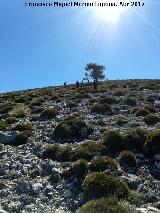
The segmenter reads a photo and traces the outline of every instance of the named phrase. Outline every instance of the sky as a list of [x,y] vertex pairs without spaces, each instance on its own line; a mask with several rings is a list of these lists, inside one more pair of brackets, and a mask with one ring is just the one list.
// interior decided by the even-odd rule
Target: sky
[[[106,79],[160,79],[160,5],[159,0],[145,0],[140,2],[145,2],[143,7],[122,7],[116,11],[112,8],[111,13],[107,7],[101,9],[85,7],[68,7],[64,8],[56,7],[31,7],[25,6],[25,2],[42,2],[39,0],[0,0],[0,92],[12,91],[58,85],[63,85],[64,82],[73,83],[77,80],[81,81],[84,76],[86,63],[95,63],[103,65],[106,67],[105,73]],[[70,2],[70,0],[59,0],[59,2]],[[44,0],[43,2],[53,2],[53,0]],[[79,0],[83,2],[87,1]]]

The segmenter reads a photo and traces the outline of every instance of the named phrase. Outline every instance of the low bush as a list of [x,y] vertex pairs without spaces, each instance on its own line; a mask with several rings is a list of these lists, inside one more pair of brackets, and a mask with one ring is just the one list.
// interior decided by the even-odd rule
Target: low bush
[[28,130],[32,131],[32,124],[30,123],[25,123],[27,124],[23,123],[21,124],[19,124],[15,126],[14,130],[22,132],[23,131]]
[[32,106],[31,113],[34,114],[39,114],[44,111],[44,107],[38,106],[34,106],[33,108]]
[[115,197],[111,197],[109,198],[102,198],[90,201],[89,201],[81,207],[75,211],[77,212],[75,213],[134,213],[136,212],[135,208],[131,206],[128,202],[123,201],[119,202],[118,201]]
[[102,173],[98,172],[94,172],[87,175],[82,184],[82,188],[84,193],[84,198],[85,200],[89,200],[97,198],[105,197],[116,196],[118,199],[122,199],[128,197],[129,193],[129,189],[127,185],[123,182],[122,183],[119,179],[112,176],[108,176]]
[[87,161],[82,159],[79,160],[73,163],[73,166],[72,164],[70,171],[71,169],[71,173],[75,176],[81,178],[79,177],[84,177],[85,173],[86,175],[87,165]]
[[45,119],[51,119],[58,115],[58,111],[57,110],[52,108],[47,108],[49,109],[45,109],[42,113],[41,111],[40,118]]
[[12,124],[17,122],[17,119],[14,117],[8,117],[5,122],[8,124]]
[[144,117],[143,121],[148,125],[153,125],[159,122],[160,122],[160,118],[157,116],[152,114],[148,114],[148,115]]
[[101,97],[99,101],[100,104],[110,104],[108,105],[116,104],[118,102],[116,98],[109,96],[107,97],[103,96],[105,97]]
[[124,99],[124,104],[128,105],[129,106],[136,106],[137,103],[135,99],[131,98],[127,97],[129,98]]
[[8,123],[1,121],[0,122],[0,131],[6,131],[10,126]]
[[16,106],[15,108],[11,110],[8,114],[12,117],[21,118],[23,118],[30,114],[30,109],[28,107],[24,106]]
[[124,146],[124,141],[123,137],[120,133],[119,131],[113,130],[115,131],[111,131],[104,133],[104,134],[102,142],[103,146],[104,144],[106,148],[109,152],[118,152],[122,150]]
[[89,167],[92,172],[97,172],[101,171],[110,170],[112,172],[117,172],[117,165],[112,158],[106,157],[97,157],[95,160],[91,161],[91,165],[90,163]]
[[160,152],[160,132],[158,129],[157,131],[153,131],[148,134],[148,139],[144,145],[144,149],[145,153],[150,155],[151,157],[154,153],[155,154]]
[[119,156],[119,162],[121,166],[123,166],[136,167],[137,163],[136,157],[135,157],[134,153],[129,150],[125,150],[121,152]]
[[140,151],[144,150],[143,149],[143,147],[147,139],[147,134],[148,134],[146,130],[139,128],[137,128],[132,130],[128,130],[123,134],[124,140],[124,144],[125,142],[124,149],[127,149],[132,150],[136,149]]
[[57,139],[66,139],[66,138],[71,140],[76,139],[83,139],[87,137],[91,133],[91,129],[87,127],[87,125],[85,121],[79,117],[74,116],[70,116],[63,120],[64,121],[59,122],[55,129],[53,133],[53,137]]
[[43,155],[46,158],[53,159],[51,160],[56,160],[61,162],[70,161],[72,153],[72,150],[70,146],[69,145],[61,146],[58,144],[49,144],[51,145],[47,145],[44,150]]
[[155,108],[151,106],[146,106],[143,108],[147,110],[151,113],[156,113],[157,112],[156,108]]
[[143,117],[149,114],[150,112],[146,109],[142,108],[140,109],[136,112],[136,116],[142,116]]
[[32,136],[32,132],[29,130],[25,130],[27,131],[24,131],[18,134],[17,135],[15,139],[15,141],[10,145],[15,145],[16,146],[25,144],[27,141],[28,137],[31,137]]
[[91,113],[103,113],[112,112],[112,109],[110,105],[108,104],[96,104],[92,106],[91,109]]
[[0,106],[0,114],[5,114],[12,110],[13,106],[11,105],[5,104],[7,105],[3,104],[1,105]]

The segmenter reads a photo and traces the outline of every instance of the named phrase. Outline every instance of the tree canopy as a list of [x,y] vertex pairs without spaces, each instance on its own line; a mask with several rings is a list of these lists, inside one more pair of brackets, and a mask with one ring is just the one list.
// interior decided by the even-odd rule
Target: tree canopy
[[[94,63],[90,63],[86,65],[85,70],[88,72],[90,72],[90,77],[96,81],[97,83],[99,79],[101,80],[105,78],[105,74],[104,73],[105,67],[102,65],[101,65]],[[87,75],[87,74],[88,73],[84,74]]]

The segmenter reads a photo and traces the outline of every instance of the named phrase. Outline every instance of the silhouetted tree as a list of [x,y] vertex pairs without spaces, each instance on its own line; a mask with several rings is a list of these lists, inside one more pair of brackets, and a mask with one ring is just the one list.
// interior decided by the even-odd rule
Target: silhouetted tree
[[94,78],[94,81],[98,82],[99,78],[100,80],[105,78],[105,74],[104,73],[105,67],[103,65],[99,65],[95,63],[89,63],[85,68],[86,71],[90,72],[90,76],[93,80]]

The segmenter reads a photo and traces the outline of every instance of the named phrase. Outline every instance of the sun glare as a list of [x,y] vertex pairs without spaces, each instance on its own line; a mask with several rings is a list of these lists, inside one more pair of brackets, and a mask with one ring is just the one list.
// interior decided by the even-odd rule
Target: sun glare
[[[125,7],[121,6],[119,6],[117,2],[117,5],[115,0],[115,5],[114,3],[110,3],[110,1],[105,0],[105,2],[104,0],[102,4],[102,1],[100,0],[96,0],[97,6],[95,8],[95,16],[100,20],[105,23],[112,25],[114,25],[118,24],[119,20],[120,20],[121,16],[124,12],[126,9]],[[101,5],[103,4],[103,6]],[[116,5],[118,6],[115,6]]]

